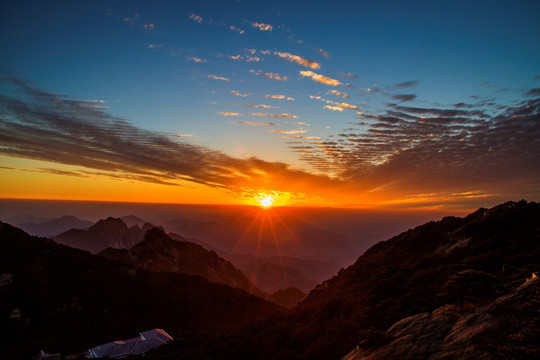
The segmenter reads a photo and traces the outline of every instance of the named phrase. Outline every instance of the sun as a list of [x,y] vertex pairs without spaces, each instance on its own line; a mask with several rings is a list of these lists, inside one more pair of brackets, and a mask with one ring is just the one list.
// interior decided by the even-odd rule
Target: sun
[[264,208],[268,208],[272,206],[273,205],[275,200],[272,196],[268,195],[258,200],[259,204]]

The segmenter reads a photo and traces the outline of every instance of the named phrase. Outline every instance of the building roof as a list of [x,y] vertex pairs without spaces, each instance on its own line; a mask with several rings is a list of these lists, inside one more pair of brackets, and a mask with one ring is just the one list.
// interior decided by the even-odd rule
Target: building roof
[[107,356],[111,358],[121,358],[130,355],[136,355],[145,353],[152,349],[153,349],[167,343],[174,339],[161,329],[153,329],[141,333],[138,337],[121,341],[115,341],[94,347],[88,350],[87,358],[91,359],[94,358],[103,358]]

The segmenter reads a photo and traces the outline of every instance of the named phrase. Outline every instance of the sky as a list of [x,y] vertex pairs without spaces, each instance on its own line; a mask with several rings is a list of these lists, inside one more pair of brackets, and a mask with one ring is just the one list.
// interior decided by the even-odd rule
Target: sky
[[536,1],[228,1],[5,1],[0,6],[0,198],[84,200],[174,203],[254,204],[268,196],[278,205],[329,206],[334,207],[471,209],[511,200],[540,200],[540,3]]

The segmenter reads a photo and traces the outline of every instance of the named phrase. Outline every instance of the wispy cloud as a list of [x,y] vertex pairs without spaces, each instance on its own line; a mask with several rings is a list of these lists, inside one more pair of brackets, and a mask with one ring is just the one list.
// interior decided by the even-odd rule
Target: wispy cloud
[[230,78],[214,75],[210,74],[212,75],[207,75],[208,78],[216,80],[224,81],[226,82],[230,82],[231,80]]
[[318,49],[317,52],[324,57],[328,59],[329,58],[332,56],[327,52],[321,48],[322,49]]
[[342,73],[341,76],[355,80],[357,80],[357,75],[353,73]]
[[271,31],[273,30],[273,26],[269,24],[254,22],[253,23],[252,21],[251,26],[257,28],[261,31]]
[[313,79],[314,81],[328,85],[335,86],[342,86],[343,84],[337,80],[318,74],[311,71],[300,71],[300,75],[304,77],[309,77]]
[[137,13],[136,13],[132,16],[127,16],[123,18],[123,21],[127,23],[131,26],[135,26],[140,20],[140,15]]
[[417,95],[411,94],[400,94],[396,95],[391,95],[392,99],[397,100],[401,102],[406,102],[415,100],[417,97]]
[[258,122],[246,121],[233,121],[235,122],[231,122],[231,124],[241,125],[258,126],[277,126],[278,124],[279,123],[271,122],[262,122],[256,121]]
[[218,112],[218,114],[225,116],[235,116],[235,117],[239,116],[243,116],[243,114],[236,112]]
[[151,23],[147,24],[143,24],[143,27],[145,31],[153,31],[155,28],[155,24]]
[[195,14],[191,14],[188,18],[198,23],[202,23],[203,19],[202,17]]
[[148,44],[147,47],[149,49],[159,49],[166,45],[164,44]]
[[283,134],[296,134],[305,133],[308,131],[306,130],[277,130],[271,129],[273,130],[266,130],[267,132]]
[[244,34],[245,31],[242,29],[240,29],[234,26],[230,26],[229,29],[232,31],[238,32],[240,34]]
[[196,57],[187,57],[187,60],[197,63],[207,63],[207,60],[205,59],[200,58]]
[[324,108],[327,109],[331,110],[336,111],[342,112],[343,110],[343,108],[338,106],[324,105]]
[[312,69],[318,69],[320,68],[320,64],[312,60],[285,52],[281,52],[275,51],[274,54],[278,56],[291,62],[294,62],[300,65],[311,68]]
[[420,82],[417,80],[410,80],[412,81],[408,81],[397,83],[393,85],[389,86],[389,89],[404,89],[416,86]]
[[276,109],[276,107],[262,104],[244,104],[245,106],[253,108],[271,109]]
[[278,114],[262,113],[259,112],[255,113],[253,112],[249,114],[253,116],[267,117],[280,118],[298,118],[298,116],[285,113]]
[[276,95],[270,94],[264,94],[263,97],[271,99],[282,99],[290,101],[294,101],[295,99],[292,97],[281,94],[274,94]]
[[334,89],[327,91],[327,94],[331,94],[339,97],[346,98],[350,98],[350,95],[348,93],[339,91]]
[[236,90],[232,90],[231,93],[232,94],[236,96],[243,97],[248,97],[252,96],[252,94],[246,93],[241,93],[241,92]]
[[532,89],[526,92],[526,96],[540,96],[540,88],[536,88]]
[[272,73],[260,71],[250,70],[250,72],[255,74],[255,75],[264,77],[270,79],[278,81],[287,81],[288,77],[286,76],[282,76],[276,73]]

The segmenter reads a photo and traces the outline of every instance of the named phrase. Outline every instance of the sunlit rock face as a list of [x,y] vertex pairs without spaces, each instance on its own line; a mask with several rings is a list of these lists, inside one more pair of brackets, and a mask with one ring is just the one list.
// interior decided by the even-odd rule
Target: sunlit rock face
[[395,340],[373,352],[363,348],[362,342],[351,352],[341,360],[351,360],[402,359],[406,358],[439,360],[460,358],[475,359],[510,358],[517,352],[529,358],[538,358],[540,351],[535,345],[535,339],[540,332],[540,315],[536,308],[540,300],[540,278],[534,278],[527,281],[517,289],[506,295],[498,298],[490,304],[480,307],[447,305],[440,307],[434,311],[407,317],[394,324],[386,333]]

